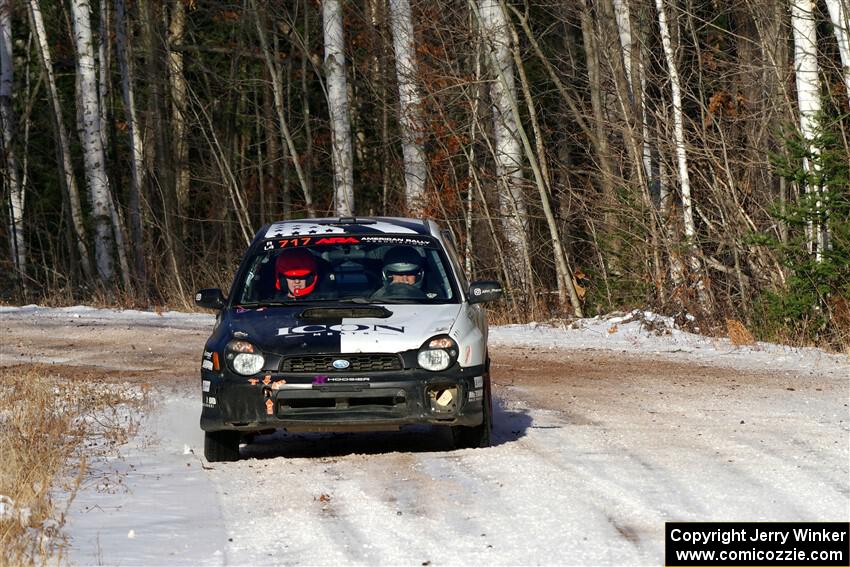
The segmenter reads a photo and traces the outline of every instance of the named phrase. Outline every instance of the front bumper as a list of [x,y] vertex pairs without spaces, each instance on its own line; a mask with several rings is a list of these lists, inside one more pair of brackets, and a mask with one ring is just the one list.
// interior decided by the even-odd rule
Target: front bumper
[[368,428],[393,428],[408,424],[433,424],[475,426],[483,422],[482,406],[487,379],[484,365],[464,368],[456,365],[443,372],[430,372],[419,369],[408,369],[390,373],[360,374],[336,373],[325,375],[289,375],[277,372],[267,372],[251,377],[238,376],[228,370],[218,373],[202,369],[203,403],[200,425],[204,431],[236,430],[248,432],[274,428],[325,431],[355,427]]

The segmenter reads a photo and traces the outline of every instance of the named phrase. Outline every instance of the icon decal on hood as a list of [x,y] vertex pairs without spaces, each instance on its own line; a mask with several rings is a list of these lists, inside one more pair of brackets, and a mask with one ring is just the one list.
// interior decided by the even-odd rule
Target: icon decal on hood
[[350,334],[357,333],[370,334],[368,333],[387,334],[403,334],[405,331],[405,326],[395,326],[383,324],[375,324],[371,325],[351,323],[329,325],[323,324],[311,324],[292,327],[283,327],[278,329],[278,336],[329,333]]

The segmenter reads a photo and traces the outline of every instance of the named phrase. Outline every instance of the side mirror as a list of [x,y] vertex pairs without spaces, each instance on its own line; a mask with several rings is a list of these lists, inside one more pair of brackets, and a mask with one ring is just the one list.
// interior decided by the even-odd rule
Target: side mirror
[[195,295],[195,304],[204,308],[220,310],[224,305],[226,300],[219,288],[209,288],[197,291]]
[[468,296],[468,303],[473,304],[494,301],[501,298],[503,292],[501,284],[496,281],[475,281],[470,284]]

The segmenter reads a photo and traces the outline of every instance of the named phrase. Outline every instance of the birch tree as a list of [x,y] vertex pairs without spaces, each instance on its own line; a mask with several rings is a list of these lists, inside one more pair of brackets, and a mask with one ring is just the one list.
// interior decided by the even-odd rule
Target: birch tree
[[828,10],[835,38],[838,45],[841,62],[842,74],[845,85],[846,94],[850,99],[850,28],[848,28],[848,7],[847,0],[824,0]]
[[[674,128],[674,144],[677,163],[677,170],[682,200],[682,204],[685,244],[687,249],[688,263],[693,275],[696,279],[698,295],[701,302],[706,308],[710,308],[708,296],[702,276],[701,264],[698,254],[691,190],[684,133],[683,115],[681,89],[677,65],[673,48],[663,0],[655,0],[659,27],[669,78],[672,100]],[[673,266],[674,273],[678,267]]]
[[414,46],[415,37],[409,0],[389,0],[389,17],[392,34],[399,95],[399,119],[404,163],[405,199],[407,210],[412,214],[420,214],[422,209],[427,171],[426,157],[423,144],[422,103],[422,95],[416,81],[418,77]]
[[110,221],[110,207],[111,195],[101,134],[98,88],[92,42],[90,6],[88,0],[71,0],[71,11],[77,56],[78,92],[78,113],[81,125],[80,138],[82,143],[84,163],[95,234],[95,252],[97,268],[101,281],[108,284],[112,282],[114,275],[113,251],[114,241]]
[[636,108],[640,123],[639,127],[643,138],[643,166],[646,180],[652,179],[651,149],[649,143],[649,131],[646,121],[645,95],[646,89],[646,78],[641,53],[641,45],[634,36],[632,28],[632,20],[630,4],[630,0],[613,0],[615,18],[624,64],[624,68],[631,91],[633,102]]
[[53,122],[57,139],[56,149],[60,172],[60,178],[64,186],[69,215],[84,277],[89,281],[93,281],[94,275],[83,222],[83,216],[78,187],[71,162],[70,143],[62,112],[62,104],[60,100],[53,70],[53,65],[39,0],[29,0],[29,12],[32,23],[31,28],[35,35],[43,71],[46,81],[53,114]]
[[343,23],[341,0],[322,0],[324,39],[324,66],[327,83],[327,91],[332,137],[332,157],[334,173],[334,200],[336,214],[340,216],[352,216],[354,211],[353,172],[348,92],[345,68]]
[[0,0],[0,121],[2,129],[2,137],[0,141],[0,155],[3,160],[4,180],[9,192],[9,218],[8,225],[10,234],[11,256],[22,285],[27,287],[26,272],[26,259],[27,249],[24,234],[23,216],[25,204],[25,196],[23,184],[19,176],[19,167],[14,146],[16,123],[12,102],[14,75],[14,59],[12,49],[12,33],[11,0]]
[[[794,42],[794,63],[801,134],[806,141],[810,155],[816,155],[820,151],[813,143],[817,127],[817,117],[821,110],[819,87],[816,34],[815,7],[814,0],[791,0],[791,19]],[[821,261],[823,251],[827,243],[827,232],[818,220],[808,222],[807,232],[809,252],[814,254],[817,261]],[[816,218],[820,216],[822,204],[818,196],[820,188],[807,185],[802,189],[809,195],[814,194]],[[814,166],[804,157],[803,166],[805,173],[810,173]]]
[[511,100],[516,101],[516,90],[510,35],[505,15],[499,0],[478,0],[477,13],[487,56],[486,60],[493,78],[490,84],[490,97],[493,119],[494,155],[499,186],[498,196],[503,228],[508,243],[509,261],[522,287],[528,292],[531,286],[530,251],[527,230],[527,206],[523,192],[522,149],[518,131],[517,117],[511,109]]

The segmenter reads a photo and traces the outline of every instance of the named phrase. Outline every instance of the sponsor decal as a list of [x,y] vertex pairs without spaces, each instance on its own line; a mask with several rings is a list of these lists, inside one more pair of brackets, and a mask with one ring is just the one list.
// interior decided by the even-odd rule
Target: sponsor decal
[[[309,246],[322,246],[335,245],[358,244],[362,241],[359,237],[351,236],[294,236],[294,232],[292,238],[288,238],[280,239],[276,241],[270,240],[265,243],[263,249],[267,251],[269,250]],[[310,231],[310,234],[314,234],[319,231]]]
[[210,390],[210,381],[208,380],[203,380],[202,383],[202,391],[205,392],[209,392]]
[[324,375],[318,375],[313,378],[313,384],[323,384],[327,383],[328,379],[328,377]]
[[312,223],[290,222],[280,222],[270,226],[265,237],[270,239],[301,235],[330,234],[337,234],[346,232],[343,227],[328,225],[323,225]]
[[426,239],[402,236],[392,236],[369,235],[360,237],[361,242],[369,243],[398,245],[421,246],[430,246],[434,243]]
[[248,334],[246,332],[240,331],[234,331],[233,333],[233,337],[236,338],[248,338]]
[[274,402],[270,399],[266,399],[265,404],[266,410],[266,414],[269,415],[273,415]]
[[269,375],[267,375],[263,377],[262,382],[265,385],[269,385],[271,381],[271,376]]
[[210,360],[204,360],[202,363],[202,367],[203,369],[212,371],[213,369],[213,362]]
[[483,391],[470,391],[468,394],[468,400],[471,401],[476,401],[482,399],[483,399]]
[[326,382],[370,382],[371,378],[369,377],[343,377],[331,376],[326,378]]
[[203,357],[207,359],[212,359],[212,357],[213,353],[211,351],[207,351],[205,350],[203,354]]
[[253,308],[247,308],[241,305],[236,307],[236,313],[240,313],[238,314],[244,313],[250,311],[262,312],[266,309],[265,307]]
[[335,325],[317,324],[311,324],[292,327],[284,327],[278,329],[277,336],[300,335],[312,335],[316,336],[324,334],[328,335],[339,334],[343,335],[356,334],[388,334],[393,335],[405,333],[405,326],[397,326],[382,324],[374,324],[370,325],[355,323],[333,324]]
[[483,387],[483,376],[477,376],[475,377],[474,378],[474,387],[475,389],[479,389]]
[[342,359],[337,359],[332,362],[332,365],[335,369],[342,370],[346,369],[350,367],[350,363],[348,360]]
[[248,381],[252,386],[258,384],[259,380],[254,378],[248,379]]
[[197,293],[195,296],[195,301],[201,301],[202,297],[202,295],[201,293]]
[[209,408],[214,408],[216,405],[217,401],[215,397],[209,396],[204,396],[203,402],[203,406]]
[[276,380],[278,381],[274,381],[271,385],[272,390],[278,390],[282,389],[285,384],[286,386],[286,380]]

